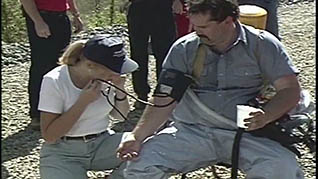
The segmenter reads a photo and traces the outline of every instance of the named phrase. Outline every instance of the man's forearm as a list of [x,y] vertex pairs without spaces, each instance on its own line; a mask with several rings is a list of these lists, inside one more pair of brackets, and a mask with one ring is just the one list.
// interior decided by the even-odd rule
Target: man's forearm
[[38,22],[43,21],[42,17],[41,17],[39,12],[34,1],[35,0],[20,0],[20,2],[21,2],[24,9],[28,15],[32,20],[34,23]]
[[300,98],[300,88],[298,87],[292,87],[294,88],[289,88],[283,89],[277,92],[277,94],[264,106],[264,110],[266,114],[270,118],[268,118],[270,122],[271,122],[276,120],[285,114],[289,111],[294,107],[296,106]]
[[[147,107],[140,120],[135,128],[132,133],[136,136],[135,137],[138,141],[142,141],[149,136],[153,134],[167,121],[175,107],[177,103],[175,101],[174,103],[166,107],[161,108],[150,106]],[[158,99],[154,99],[154,103],[162,105],[162,104],[166,104],[172,100],[172,98],[168,98],[163,100],[156,98]]]

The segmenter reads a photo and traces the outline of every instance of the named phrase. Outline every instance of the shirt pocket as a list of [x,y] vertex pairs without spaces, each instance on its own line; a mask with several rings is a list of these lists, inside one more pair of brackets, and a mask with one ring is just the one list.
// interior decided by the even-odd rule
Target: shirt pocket
[[[263,80],[261,72],[258,67],[252,66],[244,66],[246,67],[242,67],[234,69],[233,68],[232,77],[229,82],[235,87],[240,87],[244,88],[257,87],[261,86],[263,82]],[[231,84],[230,86],[232,86]]]

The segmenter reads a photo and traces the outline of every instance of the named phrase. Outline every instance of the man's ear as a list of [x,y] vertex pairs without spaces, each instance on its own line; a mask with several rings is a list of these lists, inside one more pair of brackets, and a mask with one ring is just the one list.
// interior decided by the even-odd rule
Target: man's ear
[[234,22],[233,17],[229,16],[225,17],[227,18],[221,23],[223,23],[228,25],[233,23]]

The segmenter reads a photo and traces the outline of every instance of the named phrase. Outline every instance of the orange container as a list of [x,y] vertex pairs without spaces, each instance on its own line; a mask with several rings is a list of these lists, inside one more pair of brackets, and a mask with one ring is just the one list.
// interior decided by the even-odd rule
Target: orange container
[[259,29],[265,29],[266,26],[267,12],[266,10],[258,6],[254,5],[239,5],[240,13],[239,19],[241,23],[252,26]]

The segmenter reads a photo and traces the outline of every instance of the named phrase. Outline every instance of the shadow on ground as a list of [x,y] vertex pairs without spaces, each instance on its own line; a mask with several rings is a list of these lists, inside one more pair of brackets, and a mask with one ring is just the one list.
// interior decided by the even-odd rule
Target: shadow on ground
[[117,132],[129,132],[133,130],[141,116],[143,112],[143,110],[141,109],[134,109],[128,113],[127,120],[126,120],[122,122],[114,122],[114,123],[111,127],[111,129]]
[[[1,163],[8,161],[12,159],[29,155],[30,153],[34,148],[39,146],[40,144],[39,140],[41,137],[40,131],[38,131],[31,129],[30,125],[25,128],[25,129],[18,132],[6,138],[1,141]],[[2,167],[2,171],[3,173],[3,169]],[[20,149],[22,148],[23,150]]]

